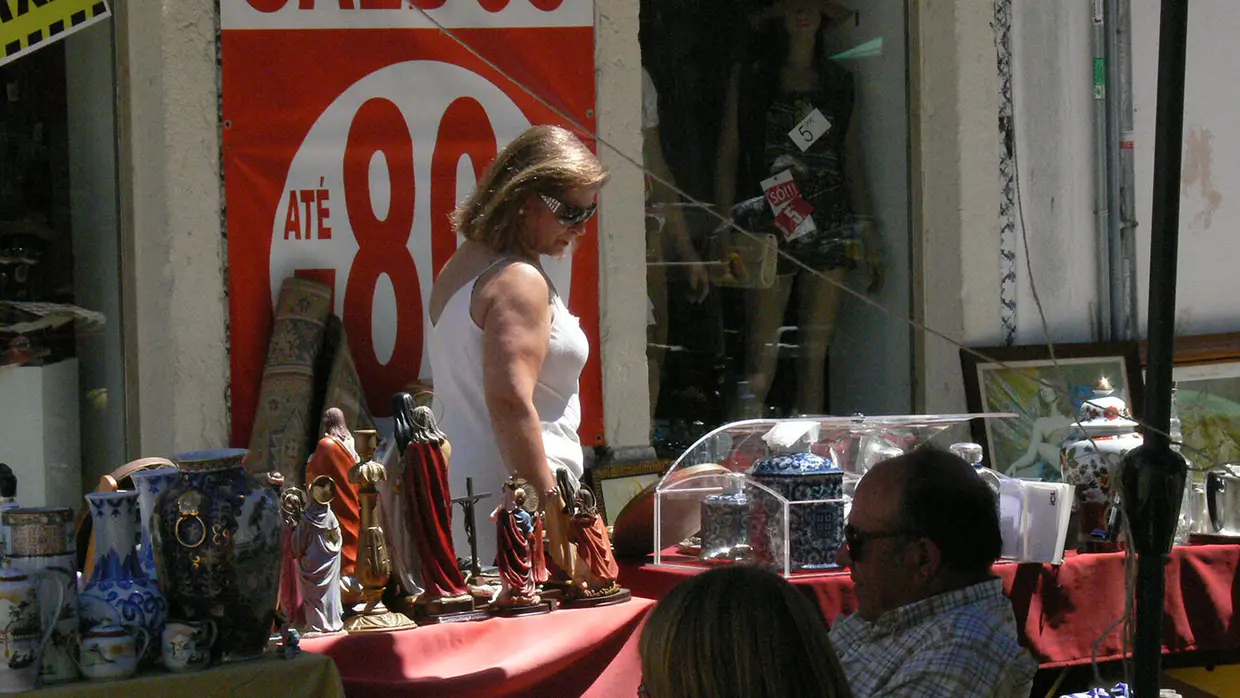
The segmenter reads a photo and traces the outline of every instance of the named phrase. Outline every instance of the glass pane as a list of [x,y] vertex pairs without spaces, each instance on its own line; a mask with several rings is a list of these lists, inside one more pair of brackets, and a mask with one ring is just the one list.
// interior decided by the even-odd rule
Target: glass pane
[[110,19],[93,25],[0,68],[0,278],[0,443],[0,461],[9,464],[18,479],[17,501],[26,506],[57,505],[80,508],[83,490],[93,490],[100,476],[125,462],[118,238],[116,203],[116,160],[112,27]]
[[900,314],[908,314],[911,278],[909,265],[907,71],[904,2],[889,0],[847,5],[824,0],[781,0],[767,5],[730,0],[642,1],[643,127],[647,170],[648,348],[654,441],[663,456],[675,456],[711,426],[733,419],[811,414],[904,414],[912,410],[910,335],[906,323],[862,301],[863,295]]

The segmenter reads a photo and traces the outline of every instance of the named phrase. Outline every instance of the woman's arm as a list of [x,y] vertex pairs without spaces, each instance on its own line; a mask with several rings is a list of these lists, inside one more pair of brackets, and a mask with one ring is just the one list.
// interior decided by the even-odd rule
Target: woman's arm
[[715,201],[720,215],[727,216],[735,200],[735,182],[739,148],[738,106],[739,96],[740,63],[732,67],[725,104],[715,169]]
[[520,476],[544,493],[554,487],[555,481],[546,460],[540,420],[533,403],[533,392],[549,346],[551,313],[548,284],[540,272],[529,264],[511,264],[497,272],[478,289],[471,304],[471,312],[483,330],[484,394],[495,432],[498,449],[508,470]]

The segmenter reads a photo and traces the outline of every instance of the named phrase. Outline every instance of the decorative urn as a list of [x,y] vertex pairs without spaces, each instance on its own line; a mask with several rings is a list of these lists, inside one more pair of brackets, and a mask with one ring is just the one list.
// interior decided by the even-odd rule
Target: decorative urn
[[787,569],[822,569],[834,566],[836,551],[842,546],[845,520],[845,501],[843,497],[843,470],[835,466],[831,460],[809,452],[776,454],[757,461],[748,471],[750,478],[762,487],[750,485],[748,495],[751,505],[749,540],[755,562],[785,567],[785,537],[787,548]]
[[1122,458],[1129,451],[1141,445],[1143,440],[1126,402],[1115,394],[1110,382],[1104,376],[1096,385],[1091,398],[1081,404],[1077,420],[1060,449],[1060,461],[1064,482],[1074,486],[1074,503],[1078,524],[1077,548],[1082,552],[1108,551],[1116,549],[1116,542],[1110,524],[1112,501],[1112,482],[1116,478]]

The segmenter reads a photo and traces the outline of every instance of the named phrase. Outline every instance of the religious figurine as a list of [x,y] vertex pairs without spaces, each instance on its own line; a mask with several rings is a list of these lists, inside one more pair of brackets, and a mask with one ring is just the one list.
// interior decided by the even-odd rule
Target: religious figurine
[[411,420],[414,401],[410,393],[394,393],[390,399],[393,423],[393,434],[384,439],[374,459],[385,467],[388,477],[376,483],[379,515],[384,530],[390,533],[388,545],[392,568],[391,575],[395,584],[393,604],[396,609],[409,614],[414,613],[413,604],[425,591],[421,578],[421,565],[412,534],[408,529],[410,521],[407,515],[403,483],[405,466],[402,455],[411,437]]
[[587,486],[579,486],[576,493],[571,521],[571,537],[576,547],[579,563],[578,567],[583,578],[582,582],[566,602],[573,605],[604,605],[626,601],[630,598],[630,593],[619,586],[616,581],[619,570],[603,518],[599,514],[594,494]]
[[535,581],[531,539],[535,529],[532,515],[526,508],[526,495],[520,479],[511,476],[504,484],[501,501],[489,518],[497,525],[497,559],[501,580],[501,589],[491,603],[492,610],[502,615],[521,615],[546,612],[551,609],[541,600]]
[[546,531],[546,556],[553,565],[548,571],[544,591],[549,592],[553,598],[558,598],[561,592],[571,594],[585,582],[584,571],[579,564],[576,547],[572,539],[572,516],[575,506],[575,494],[580,485],[577,479],[567,468],[559,467],[555,471],[557,485],[549,492],[542,521]]
[[340,576],[340,558],[342,538],[339,525],[329,505],[338,490],[333,480],[326,476],[318,476],[309,486],[309,497],[297,488],[290,488],[282,494],[282,506],[287,520],[295,517],[295,526],[291,540],[291,556],[298,561],[297,565],[301,614],[288,619],[309,633],[336,633],[343,630]]
[[346,589],[353,589],[354,593],[348,594],[350,602],[356,602],[357,585],[351,582],[354,576],[358,552],[358,540],[360,524],[360,507],[358,495],[354,488],[345,485],[349,480],[349,472],[360,461],[353,437],[346,425],[343,411],[332,406],[323,413],[324,434],[307,464],[303,482],[313,482],[318,476],[327,476],[340,485],[330,506],[340,526],[342,540],[341,555],[341,573]]
[[447,460],[441,446],[447,442],[445,436],[437,427],[434,415],[429,407],[417,406],[411,410],[409,440],[404,449],[402,487],[405,496],[406,514],[409,520],[408,531],[413,539],[420,563],[422,582],[425,591],[415,604],[419,615],[433,616],[473,611],[473,601],[456,559],[452,535],[452,500],[449,488]]
[[381,598],[390,577],[391,566],[384,533],[378,521],[376,509],[377,492],[375,484],[387,477],[383,466],[373,460],[377,443],[377,433],[373,430],[358,430],[358,449],[361,462],[350,470],[349,481],[357,485],[361,512],[356,578],[362,587],[361,599],[365,604],[364,608],[345,622],[345,629],[350,633],[373,632],[404,629],[416,625],[403,615],[389,611],[383,604]]

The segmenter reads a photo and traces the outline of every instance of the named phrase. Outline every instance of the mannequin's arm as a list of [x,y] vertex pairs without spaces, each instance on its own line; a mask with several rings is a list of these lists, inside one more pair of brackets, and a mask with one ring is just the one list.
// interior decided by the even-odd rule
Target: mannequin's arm
[[735,201],[735,184],[736,169],[739,153],[738,100],[740,68],[739,64],[732,69],[725,103],[715,170],[715,201],[720,215],[727,215]]
[[[707,274],[690,239],[687,225],[682,210],[678,207],[668,207],[664,215],[666,222],[664,229],[670,234],[679,261],[690,262],[689,273],[690,287],[692,291],[691,300],[698,302],[704,299],[709,290],[709,282]],[[669,186],[664,185],[659,181],[673,183],[673,175],[665,160],[658,128],[643,129],[644,156],[646,167],[657,179],[651,179],[651,203],[680,203],[680,196]]]
[[865,260],[870,272],[870,283],[866,290],[870,293],[876,293],[883,288],[885,277],[883,258],[882,241],[876,230],[866,177],[861,160],[857,122],[857,110],[855,105],[844,140],[844,166],[849,189],[850,202],[854,214],[860,222],[860,232],[865,252]]

